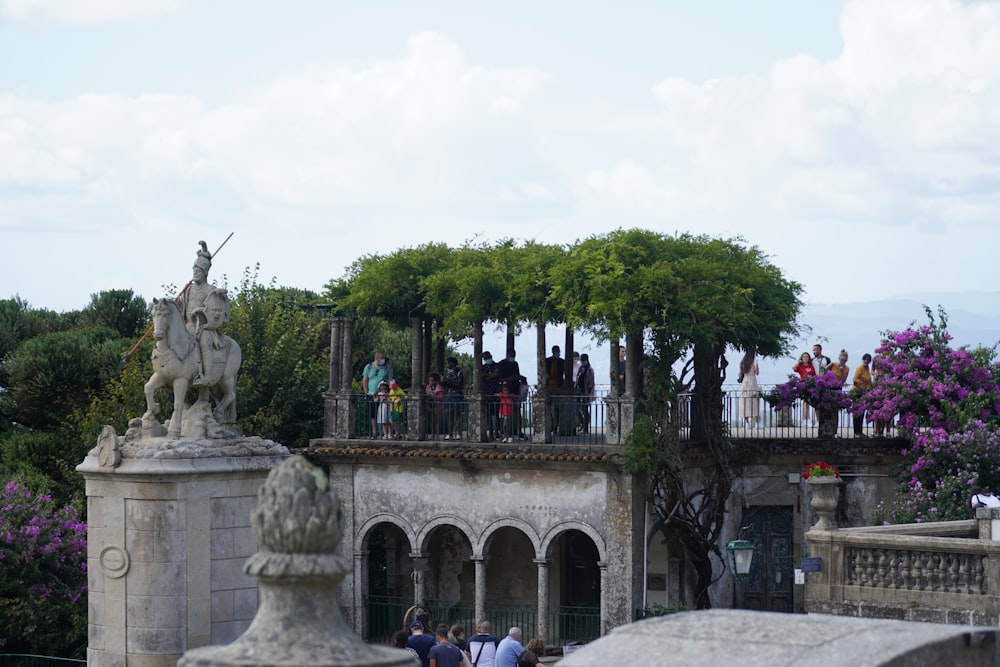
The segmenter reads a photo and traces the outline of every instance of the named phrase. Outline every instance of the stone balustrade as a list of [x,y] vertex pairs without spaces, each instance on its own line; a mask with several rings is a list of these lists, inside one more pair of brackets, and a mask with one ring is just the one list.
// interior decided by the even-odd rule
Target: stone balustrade
[[805,601],[806,611],[831,614],[996,626],[1000,620],[1000,534],[992,537],[991,524],[1000,517],[1000,510],[979,510],[979,520],[958,521],[808,532],[805,536],[812,556],[821,558],[821,571],[808,574]]

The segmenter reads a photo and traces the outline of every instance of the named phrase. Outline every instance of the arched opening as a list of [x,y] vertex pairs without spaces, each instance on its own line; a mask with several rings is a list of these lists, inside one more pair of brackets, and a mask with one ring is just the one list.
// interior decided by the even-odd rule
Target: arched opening
[[367,535],[367,586],[365,596],[367,639],[373,642],[388,642],[391,634],[402,627],[402,618],[406,611],[413,603],[413,588],[410,574],[412,570],[412,560],[409,555],[411,549],[405,533],[396,525],[389,523],[379,523]]
[[522,628],[525,635],[533,636],[537,629],[538,579],[534,545],[529,538],[517,528],[507,526],[499,529],[490,537],[486,549],[486,594],[485,615],[492,622],[496,634],[503,637],[509,628],[515,626]]
[[591,537],[579,530],[568,530],[560,535],[553,543],[551,549],[552,572],[550,578],[549,599],[559,603],[551,609],[553,617],[549,626],[556,642],[563,644],[579,641],[589,641],[600,636],[601,593],[601,579],[598,549]]
[[461,624],[467,628],[475,628],[475,565],[471,559],[472,548],[468,538],[459,528],[451,525],[442,525],[434,529],[426,540],[424,551],[427,557],[428,568],[424,574],[425,606],[431,614],[434,623]]

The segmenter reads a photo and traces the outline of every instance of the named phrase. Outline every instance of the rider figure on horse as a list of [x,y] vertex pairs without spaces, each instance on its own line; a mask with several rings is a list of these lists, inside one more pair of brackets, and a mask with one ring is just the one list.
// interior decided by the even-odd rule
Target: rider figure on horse
[[194,263],[192,280],[185,291],[177,297],[177,302],[184,316],[187,330],[197,339],[196,353],[199,357],[199,367],[198,374],[192,384],[197,387],[202,386],[214,386],[219,380],[226,363],[226,354],[224,337],[219,334],[218,329],[229,319],[229,302],[227,291],[209,283],[207,279],[212,257],[204,241],[200,241],[201,248],[198,252]]

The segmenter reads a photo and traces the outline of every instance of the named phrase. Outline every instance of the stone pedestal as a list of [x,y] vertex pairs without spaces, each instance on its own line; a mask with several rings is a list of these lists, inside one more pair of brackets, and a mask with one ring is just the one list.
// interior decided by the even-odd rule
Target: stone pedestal
[[258,608],[257,582],[243,573],[243,563],[258,547],[250,526],[250,516],[267,473],[287,457],[287,448],[258,438],[243,438],[209,443],[159,439],[153,444],[122,446],[122,455],[117,461],[94,449],[77,469],[85,478],[88,503],[89,666],[170,667],[189,648],[231,642],[249,626]]

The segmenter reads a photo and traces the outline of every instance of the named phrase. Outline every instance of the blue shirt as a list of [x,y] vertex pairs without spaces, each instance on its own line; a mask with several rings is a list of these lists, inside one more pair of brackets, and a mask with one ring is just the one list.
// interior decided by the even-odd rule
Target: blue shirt
[[428,655],[429,660],[434,659],[436,667],[461,667],[463,662],[463,652],[456,646],[448,642],[438,642],[430,651]]
[[516,667],[517,659],[524,651],[523,647],[517,640],[510,636],[506,636],[500,643],[497,649],[495,663],[496,667]]
[[436,641],[432,635],[424,634],[413,634],[408,638],[407,643],[408,647],[412,648],[417,652],[423,667],[429,667],[429,659],[428,655],[431,649],[436,645]]

